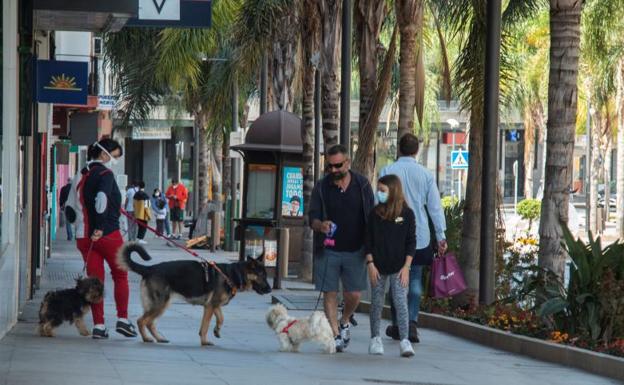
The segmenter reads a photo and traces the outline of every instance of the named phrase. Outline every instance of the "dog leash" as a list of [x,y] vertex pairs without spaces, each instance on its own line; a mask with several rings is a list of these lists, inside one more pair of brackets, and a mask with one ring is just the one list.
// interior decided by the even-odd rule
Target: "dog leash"
[[204,266],[210,266],[215,270],[223,277],[226,282],[232,289],[232,294],[235,295],[237,290],[237,288],[233,283],[231,279],[220,269],[214,261],[210,261],[202,257],[197,253],[191,250],[185,246],[178,243],[166,236],[147,224],[137,220],[134,216],[130,215],[127,211],[120,207],[120,212],[127,218],[132,221],[136,224],[145,228],[149,230],[153,233],[158,237],[162,238],[173,244],[177,247],[185,251],[195,257],[201,260],[201,264]]
[[120,208],[120,211],[125,217],[134,222],[134,223],[147,229],[159,237],[164,239],[171,243],[177,247],[196,257],[201,258],[197,253],[182,245],[176,242],[171,238],[166,236],[147,224],[137,220],[134,216],[130,215],[126,210]]
[[91,252],[93,248],[94,243],[93,240],[90,240],[90,245],[85,259],[82,272],[85,274],[87,273],[87,268]]

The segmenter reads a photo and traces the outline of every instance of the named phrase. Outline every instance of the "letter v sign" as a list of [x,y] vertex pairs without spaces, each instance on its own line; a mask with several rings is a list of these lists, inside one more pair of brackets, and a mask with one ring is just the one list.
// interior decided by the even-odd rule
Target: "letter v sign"
[[163,8],[165,4],[166,0],[161,0],[159,4],[159,0],[152,0],[157,10],[158,14],[161,14]]

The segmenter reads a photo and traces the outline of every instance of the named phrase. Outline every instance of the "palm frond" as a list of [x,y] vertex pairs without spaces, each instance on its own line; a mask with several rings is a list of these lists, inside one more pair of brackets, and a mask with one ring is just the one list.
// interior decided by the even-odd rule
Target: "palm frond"
[[122,126],[128,126],[131,121],[141,121],[147,119],[153,107],[159,104],[160,99],[167,91],[167,87],[156,78],[157,64],[154,58],[158,56],[157,45],[161,29],[125,28],[116,33],[109,33],[104,36],[105,58],[105,63],[110,69],[114,79],[114,91],[120,95],[120,112],[122,119]]

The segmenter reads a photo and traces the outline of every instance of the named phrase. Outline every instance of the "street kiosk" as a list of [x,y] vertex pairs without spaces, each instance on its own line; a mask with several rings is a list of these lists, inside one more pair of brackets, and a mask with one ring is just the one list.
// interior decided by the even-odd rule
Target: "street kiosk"
[[244,161],[242,208],[242,215],[237,220],[236,239],[240,241],[240,260],[248,256],[257,256],[265,251],[265,266],[274,271],[274,288],[281,289],[281,279],[288,275],[288,266],[298,265],[303,241],[304,210],[303,201],[303,171],[302,122],[299,117],[285,111],[273,111],[262,115],[251,125],[245,137],[244,143],[230,148],[242,154]]

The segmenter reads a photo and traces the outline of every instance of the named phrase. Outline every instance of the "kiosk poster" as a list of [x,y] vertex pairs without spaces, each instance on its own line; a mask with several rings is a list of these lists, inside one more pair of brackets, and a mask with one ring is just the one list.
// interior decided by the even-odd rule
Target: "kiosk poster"
[[282,216],[299,217],[303,216],[304,207],[303,206],[303,176],[301,167],[284,167],[283,173],[282,210]]

